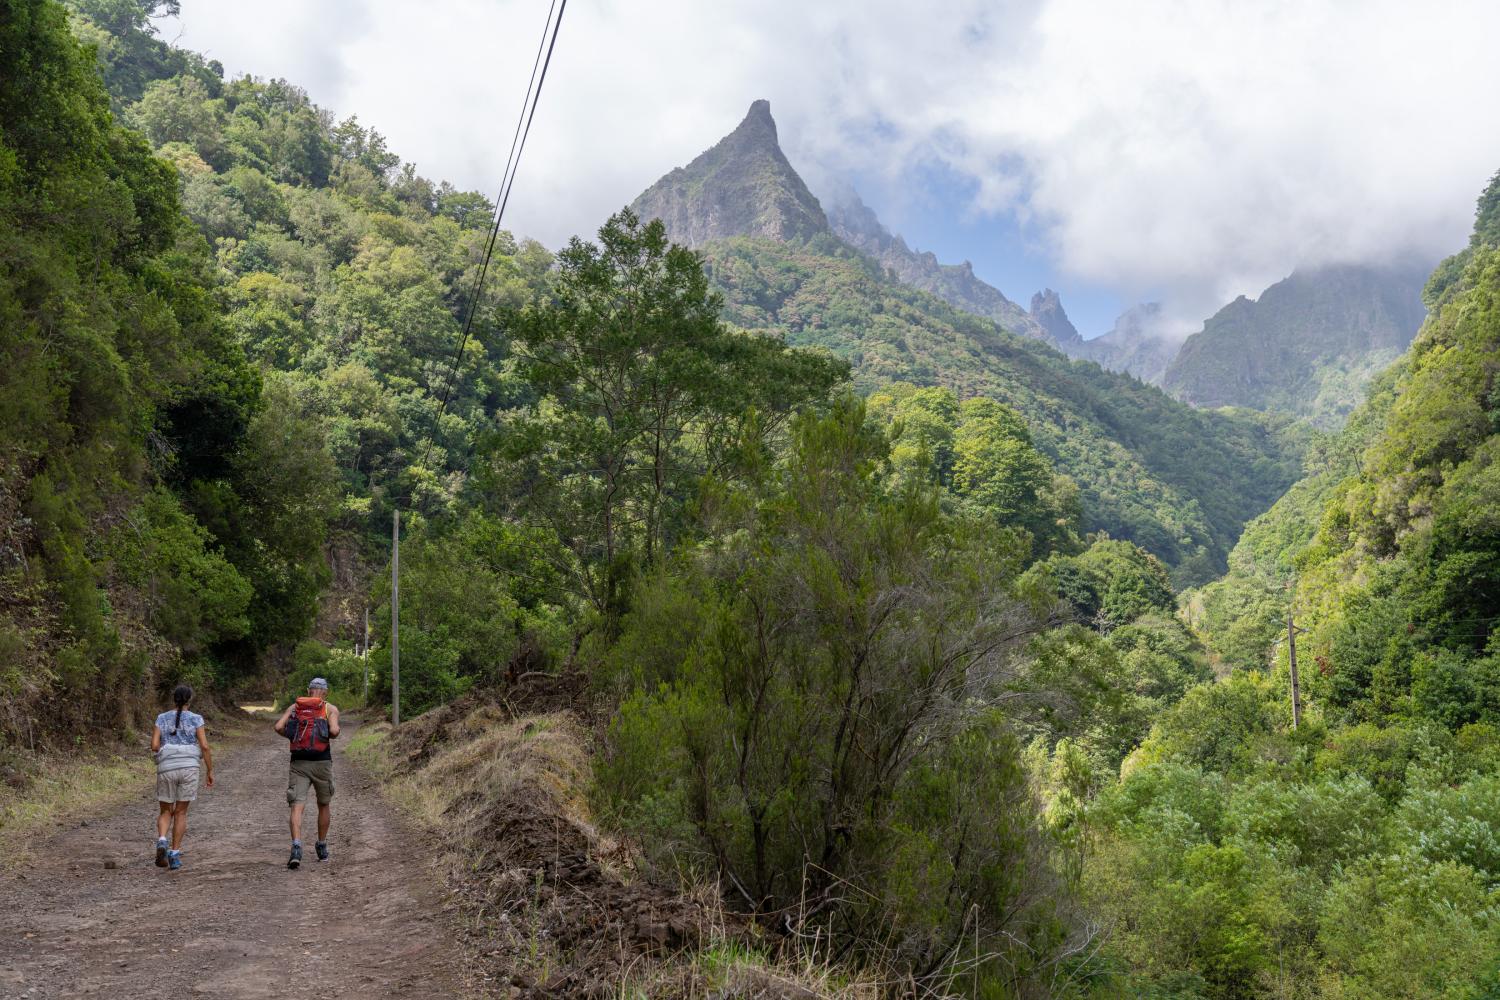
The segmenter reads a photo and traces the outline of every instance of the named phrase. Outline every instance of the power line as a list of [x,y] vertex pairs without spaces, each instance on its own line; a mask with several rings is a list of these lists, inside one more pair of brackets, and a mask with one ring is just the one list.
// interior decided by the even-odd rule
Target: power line
[[[525,146],[556,43],[567,0],[552,0],[542,34],[529,83],[513,137],[480,269],[471,288],[467,312],[452,367],[452,376],[447,383],[434,424],[434,434],[445,411],[458,377],[480,298],[522,153]],[[425,466],[433,443],[433,435],[429,434],[421,464]]]

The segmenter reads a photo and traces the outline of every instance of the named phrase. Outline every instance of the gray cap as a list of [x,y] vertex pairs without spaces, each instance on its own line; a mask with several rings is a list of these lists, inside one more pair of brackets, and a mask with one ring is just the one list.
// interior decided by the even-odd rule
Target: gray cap
[[326,690],[330,687],[327,680],[321,677],[315,677],[309,682],[308,687],[310,689],[316,689],[320,688]]

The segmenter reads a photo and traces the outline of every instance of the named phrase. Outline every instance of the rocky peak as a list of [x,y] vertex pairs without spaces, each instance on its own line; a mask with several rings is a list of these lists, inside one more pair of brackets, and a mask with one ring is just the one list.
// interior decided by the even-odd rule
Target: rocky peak
[[750,138],[765,142],[772,146],[779,146],[776,125],[771,113],[769,100],[765,99],[758,99],[753,101],[746,116],[733,134],[743,134]]
[[1058,292],[1048,288],[1033,295],[1030,306],[1030,315],[1047,333],[1054,342],[1060,346],[1080,341],[1082,338],[1065,313]]
[[755,100],[737,128],[685,167],[674,169],[637,198],[631,208],[643,219],[662,218],[673,241],[696,247],[718,239],[745,236],[787,241],[805,239],[830,230],[822,208],[782,152],[768,100]]

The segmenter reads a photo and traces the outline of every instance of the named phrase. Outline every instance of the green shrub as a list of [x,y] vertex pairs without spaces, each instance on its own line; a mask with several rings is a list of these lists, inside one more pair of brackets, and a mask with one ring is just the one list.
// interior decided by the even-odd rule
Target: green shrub
[[307,684],[315,677],[322,677],[329,682],[329,700],[343,709],[359,707],[364,703],[364,689],[367,661],[348,650],[332,649],[315,640],[309,639],[298,644],[294,650],[292,669],[284,684],[281,696],[278,700],[278,708],[284,707],[298,697],[307,694]]

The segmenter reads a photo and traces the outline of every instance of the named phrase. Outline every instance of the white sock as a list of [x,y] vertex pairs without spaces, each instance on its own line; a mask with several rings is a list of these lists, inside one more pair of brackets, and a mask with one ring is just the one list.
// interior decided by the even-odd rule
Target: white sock
[[160,846],[168,844],[168,837],[162,836],[157,838],[157,846]]

